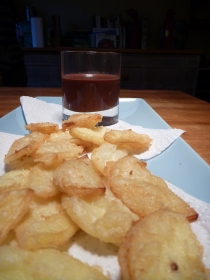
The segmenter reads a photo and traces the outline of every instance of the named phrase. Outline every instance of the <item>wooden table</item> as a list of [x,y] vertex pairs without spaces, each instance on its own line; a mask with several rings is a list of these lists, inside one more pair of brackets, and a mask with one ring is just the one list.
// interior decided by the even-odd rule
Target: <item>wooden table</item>
[[[204,101],[179,91],[145,90],[121,90],[120,97],[129,97],[142,98],[173,128],[179,128],[186,131],[182,137],[209,165],[210,163],[210,103]],[[0,118],[20,105],[19,97],[23,95],[35,97],[38,96],[61,96],[61,88],[0,88]]]

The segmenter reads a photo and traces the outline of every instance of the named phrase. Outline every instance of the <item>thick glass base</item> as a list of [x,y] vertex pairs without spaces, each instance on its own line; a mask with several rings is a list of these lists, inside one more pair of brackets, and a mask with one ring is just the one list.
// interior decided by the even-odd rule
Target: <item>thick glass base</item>
[[102,111],[90,112],[78,112],[69,110],[63,107],[63,120],[67,120],[71,115],[81,113],[92,114],[97,113],[102,115],[103,117],[102,122],[97,125],[104,126],[108,126],[114,124],[118,122],[119,109],[119,105],[116,106],[110,109]]

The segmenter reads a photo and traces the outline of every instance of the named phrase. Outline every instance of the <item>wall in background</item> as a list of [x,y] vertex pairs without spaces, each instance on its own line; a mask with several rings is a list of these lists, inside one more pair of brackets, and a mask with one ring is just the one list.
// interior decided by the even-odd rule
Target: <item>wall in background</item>
[[[176,11],[175,20],[185,20],[189,23],[190,22],[191,0],[150,0],[146,1],[132,0],[75,0],[77,1],[68,0],[14,0],[20,14],[24,17],[25,6],[32,6],[36,8],[38,16],[43,18],[45,27],[50,24],[52,15],[59,15],[62,35],[64,35],[68,32],[77,29],[90,29],[93,27],[92,22],[92,15],[99,15],[104,17],[115,16],[121,14],[124,20],[130,19],[126,12],[127,9],[133,8],[137,10],[140,18],[145,17],[149,20],[148,21],[147,48],[152,49],[158,48],[159,44],[159,33],[162,26],[168,9],[173,7]],[[204,50],[210,58],[210,29],[201,29],[190,29],[189,32],[187,47],[189,49],[195,49]],[[201,0],[208,3],[206,4],[209,5],[210,1],[206,0]]]

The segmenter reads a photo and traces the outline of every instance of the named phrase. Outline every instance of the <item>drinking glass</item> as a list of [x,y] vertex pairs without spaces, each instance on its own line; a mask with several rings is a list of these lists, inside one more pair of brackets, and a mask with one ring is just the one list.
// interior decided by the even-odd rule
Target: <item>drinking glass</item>
[[82,51],[81,51],[61,51],[61,65],[62,87],[62,96],[63,120],[68,119],[72,114],[81,113],[100,113],[103,117],[101,125],[110,125],[118,122],[119,106],[120,77],[121,71],[121,54],[113,52]]

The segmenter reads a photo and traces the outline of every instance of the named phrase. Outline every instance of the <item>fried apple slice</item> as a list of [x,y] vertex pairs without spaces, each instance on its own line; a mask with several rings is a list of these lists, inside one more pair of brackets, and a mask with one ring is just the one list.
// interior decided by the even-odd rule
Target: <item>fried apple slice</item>
[[62,124],[62,129],[65,130],[69,130],[75,127],[93,128],[99,123],[103,120],[102,119],[103,116],[99,114],[81,114],[77,113],[79,114],[74,114],[69,117],[68,120],[63,121]]
[[142,134],[138,134],[130,129],[128,130],[112,130],[104,134],[104,140],[110,143],[118,145],[120,149],[128,150],[130,153],[137,154],[144,152],[149,149],[152,140],[148,135]]
[[66,140],[71,143],[85,147],[91,147],[93,144],[90,142],[84,141],[78,138],[73,137],[69,132],[68,130],[62,131],[64,130],[59,130],[55,133],[50,134],[49,142],[50,141],[55,141]]
[[37,131],[35,132],[40,132],[45,134],[49,134],[55,132],[59,129],[59,126],[57,124],[49,122],[45,122],[41,123],[33,123],[25,125],[25,129],[28,130],[32,132]]
[[18,280],[23,279],[44,280],[48,279],[55,280],[86,280],[109,280],[99,269],[88,265],[73,257],[69,255],[65,252],[61,252],[57,250],[53,249],[46,249],[34,251],[32,252],[24,250],[14,246],[2,246],[0,249],[0,279]]
[[14,141],[6,155],[4,159],[5,164],[9,164],[13,163],[18,160],[24,160],[25,157],[29,157],[34,156],[35,153],[41,145],[45,140],[46,139],[46,135],[42,133],[38,132],[33,132],[30,134],[25,136],[18,139]]
[[41,162],[49,166],[50,166],[56,163],[54,162],[62,163],[64,159],[76,158],[85,151],[85,147],[76,145],[76,144],[70,142],[65,139],[60,139],[56,141],[48,141],[44,142],[36,152],[36,153],[34,161],[37,162]]
[[29,189],[22,189],[18,190],[14,190],[5,192],[1,194],[0,195],[0,244],[5,240],[9,231],[14,229],[21,220],[28,210],[29,204],[31,200],[33,195],[33,191]]
[[70,131],[65,130],[67,131],[63,131],[62,129],[60,129],[55,132],[50,134],[49,139],[49,141],[54,141],[66,139],[66,140],[70,140],[72,137],[69,132]]
[[34,196],[31,202],[29,207],[29,211],[20,224],[16,227],[15,231],[17,238],[18,243],[21,248],[31,250],[36,250],[42,248],[47,248],[51,247],[55,248],[66,243],[76,232],[79,228],[77,226],[66,213],[60,203],[60,197],[55,197],[50,199],[44,199]]
[[202,248],[193,232],[187,219],[183,215],[173,212],[160,210],[153,213],[142,220],[140,220],[133,224],[127,233],[125,238],[121,244],[118,255],[118,258],[121,269],[122,279],[138,280],[141,279],[147,280],[152,279],[165,279],[169,280],[176,279],[183,279],[202,280],[206,279],[204,265],[202,262]]
[[0,194],[4,192],[13,190],[20,189],[28,188],[28,180],[29,172],[31,172],[27,169],[20,169],[16,170],[13,170],[4,174],[1,176],[0,177]]
[[116,145],[106,142],[97,147],[93,149],[91,156],[91,159],[96,168],[103,174],[105,175],[104,168],[106,167],[106,163],[112,161],[116,161],[120,158],[124,157],[125,156],[129,154],[124,150],[118,149]]
[[146,167],[146,164],[141,162],[133,156],[127,156],[123,158],[112,164],[108,171],[108,185],[116,196],[135,213],[141,218],[143,218],[148,215],[160,209],[168,209],[172,211],[180,213],[186,216],[189,221],[197,220],[198,216],[197,212],[192,208],[181,198],[170,190],[164,180],[159,177],[152,174],[149,171]]
[[38,163],[37,165],[33,166],[29,172],[28,177],[28,187],[34,190],[35,194],[40,197],[45,198],[49,198],[58,195],[60,192],[59,188],[55,185],[53,180],[54,166],[53,167],[49,167],[45,165],[42,163]]
[[109,131],[109,129],[105,127],[96,127],[92,129],[88,128],[81,127],[75,127],[70,130],[70,134],[75,137],[81,139],[81,140],[89,142],[97,146],[99,146],[103,143],[105,142],[104,137],[105,132]]
[[90,235],[95,237],[104,242],[112,243],[119,246],[123,238],[133,222],[138,220],[140,218],[128,209],[119,199],[115,197],[109,189],[107,189],[105,195],[98,197],[94,197],[86,199],[81,198],[74,196],[62,195],[62,204],[65,209],[74,222],[84,231]]
[[80,159],[71,159],[61,164],[54,172],[54,183],[59,187],[60,191],[68,195],[85,196],[100,195],[104,194],[105,190],[101,174],[97,172],[92,163],[88,158],[82,158]]

